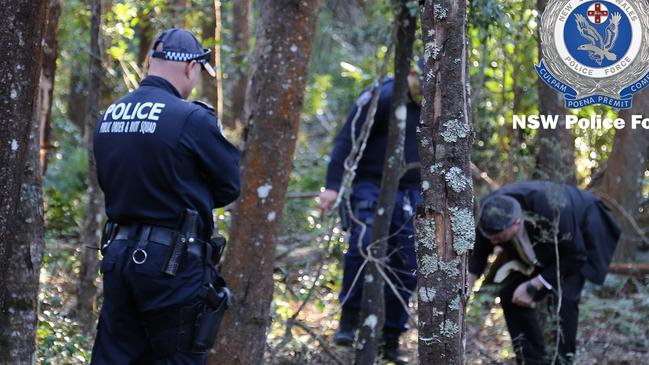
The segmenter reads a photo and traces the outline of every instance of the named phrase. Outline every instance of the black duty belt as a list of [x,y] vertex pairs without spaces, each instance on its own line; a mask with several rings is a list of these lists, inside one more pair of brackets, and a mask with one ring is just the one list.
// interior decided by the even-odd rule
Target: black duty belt
[[[112,241],[119,240],[130,240],[155,242],[167,246],[172,246],[176,241],[178,231],[170,229],[165,227],[140,224],[133,224],[127,225],[119,224],[116,229],[117,230],[113,237]],[[195,256],[202,258],[208,258],[211,262],[213,247],[209,242],[200,239],[196,239],[192,242],[188,242],[187,251]]]

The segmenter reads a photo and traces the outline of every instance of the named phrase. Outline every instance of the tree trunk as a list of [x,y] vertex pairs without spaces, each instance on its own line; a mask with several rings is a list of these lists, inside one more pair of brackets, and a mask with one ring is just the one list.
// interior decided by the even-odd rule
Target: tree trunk
[[[387,261],[386,255],[387,249],[387,239],[390,233],[391,222],[399,185],[399,181],[405,168],[404,152],[407,104],[408,100],[408,77],[412,55],[412,49],[415,36],[416,20],[411,14],[406,1],[401,0],[396,6],[396,15],[398,24],[395,57],[395,78],[389,116],[388,144],[383,169],[380,194],[374,217],[374,221],[369,250],[371,258],[365,269],[365,279],[363,283],[363,291],[361,313],[362,322],[356,354],[356,364],[373,364],[381,338],[382,329],[385,315],[384,288],[385,282],[382,273]],[[393,290],[398,287],[398,283],[392,283]]]
[[35,339],[38,281],[43,243],[42,203],[40,177],[38,123],[36,116],[37,91],[41,68],[42,46],[42,34],[47,14],[47,1],[4,1],[0,2],[1,16],[5,20],[0,26],[0,45],[5,53],[0,62],[0,85],[4,91],[0,111],[4,117],[0,124],[0,178],[2,188],[0,198],[0,364],[35,364]]
[[101,55],[99,43],[102,8],[100,0],[91,0],[90,43],[90,66],[87,111],[85,125],[84,142],[88,155],[88,210],[81,234],[81,249],[82,255],[79,281],[77,291],[77,316],[84,332],[87,334],[91,333],[95,323],[97,288],[95,284],[98,273],[99,265],[97,250],[91,248],[98,247],[101,233],[101,223],[103,219],[103,197],[99,187],[96,172],[96,165],[93,152],[93,137],[96,123],[99,117],[101,76]]
[[170,9],[171,17],[174,27],[182,28],[186,28],[187,23],[186,14],[186,10],[191,6],[191,0],[168,0],[168,8]]
[[[214,39],[216,26],[215,11],[208,11],[201,21],[201,27],[202,43],[204,47],[214,44]],[[204,101],[211,104],[218,99],[217,94],[217,89],[215,79],[205,72],[201,72],[201,96]],[[206,7],[212,5],[212,0],[205,1]]]
[[[562,96],[540,79],[537,81],[539,104],[539,113],[549,115],[560,115],[559,121],[556,129],[539,129],[537,140],[538,149],[536,157],[536,169],[534,173],[534,178],[572,184],[576,184],[576,172],[574,158],[574,140],[571,129],[565,129],[565,116],[568,111],[564,108]],[[537,0],[537,7],[540,15],[544,10],[548,0]],[[539,61],[542,57],[541,44],[539,41],[538,47]]]
[[146,59],[150,52],[152,47],[153,37],[153,30],[151,22],[151,14],[154,10],[145,6],[138,9],[138,15],[139,22],[138,27],[138,37],[139,41],[137,61],[139,66],[144,69]]
[[230,248],[225,262],[224,275],[230,286],[235,297],[235,304],[226,313],[223,324],[222,337],[217,343],[216,354],[212,360],[212,364],[258,364],[262,361],[266,340],[265,331],[270,319],[269,310],[273,292],[273,261],[280,221],[291,170],[307,78],[308,68],[319,7],[319,0],[262,0],[260,4],[261,13],[256,38],[254,70],[251,77],[251,86],[248,90],[246,106],[250,129],[243,157],[242,194],[234,210],[230,233]]
[[86,90],[88,90],[88,83],[84,73],[87,69],[85,66],[73,59],[73,65],[71,65],[70,74],[69,93],[67,97],[67,113],[68,117],[78,129],[82,136],[85,132],[85,121],[86,117],[85,113],[87,109],[87,99]]
[[593,183],[594,188],[608,204],[622,229],[622,234],[614,255],[613,262],[629,262],[633,261],[638,252],[638,235],[629,218],[636,220],[639,216],[639,205],[642,199],[642,187],[649,149],[649,130],[641,128],[631,129],[631,116],[635,114],[641,114],[649,108],[649,91],[646,90],[635,96],[633,105],[631,109],[621,111],[618,116],[626,120],[626,127],[617,131],[615,136],[611,153],[604,171]]
[[422,10],[422,32],[424,36],[425,60],[422,111],[422,123],[418,137],[422,174],[423,204],[418,207],[415,219],[415,232],[418,266],[419,328],[419,361],[423,364],[462,364],[464,359],[465,306],[467,297],[466,278],[467,254],[474,242],[473,191],[470,168],[470,146],[472,142],[472,128],[468,120],[466,59],[466,0],[426,0]]
[[47,161],[48,153],[51,147],[50,143],[51,129],[51,117],[52,99],[54,87],[56,64],[58,53],[58,37],[59,21],[62,9],[62,5],[61,0],[51,0],[49,6],[47,21],[44,33],[42,68],[40,79],[38,107],[38,114],[40,129],[40,162],[41,174],[44,175],[47,168]]
[[248,80],[247,73],[246,61],[250,46],[252,4],[252,0],[242,0],[233,2],[232,13],[232,63],[236,66],[236,71],[231,75],[232,79],[231,83],[232,85],[230,93],[231,102],[230,109],[230,117],[225,120],[227,126],[233,128],[240,124],[245,124],[244,115],[244,105]]

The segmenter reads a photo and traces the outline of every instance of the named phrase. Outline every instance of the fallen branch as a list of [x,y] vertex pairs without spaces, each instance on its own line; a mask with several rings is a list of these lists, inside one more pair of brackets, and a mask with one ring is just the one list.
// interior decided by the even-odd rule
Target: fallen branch
[[470,166],[471,172],[474,179],[479,180],[483,180],[487,185],[490,191],[494,191],[500,188],[500,185],[493,180],[493,179],[489,177],[487,173],[483,171],[472,162],[471,161]]
[[343,365],[344,364],[342,360],[336,356],[336,355],[327,345],[327,341],[324,339],[305,324],[299,320],[295,320],[292,324],[302,329],[315,339],[320,345],[324,352],[331,357],[334,362],[339,365]]
[[628,263],[614,262],[609,265],[609,273],[624,275],[645,275],[649,274],[649,263]]

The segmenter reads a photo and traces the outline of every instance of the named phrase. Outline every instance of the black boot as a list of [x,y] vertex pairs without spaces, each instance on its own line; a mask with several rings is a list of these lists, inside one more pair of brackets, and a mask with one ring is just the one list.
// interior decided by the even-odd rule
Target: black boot
[[397,331],[388,329],[384,329],[382,351],[383,359],[387,360],[398,365],[403,365],[408,364],[408,359],[404,357],[401,353],[399,349],[399,337],[402,331]]
[[337,345],[346,346],[351,346],[355,339],[355,337],[359,315],[358,310],[348,309],[343,309],[340,320],[338,329],[334,337],[334,340]]

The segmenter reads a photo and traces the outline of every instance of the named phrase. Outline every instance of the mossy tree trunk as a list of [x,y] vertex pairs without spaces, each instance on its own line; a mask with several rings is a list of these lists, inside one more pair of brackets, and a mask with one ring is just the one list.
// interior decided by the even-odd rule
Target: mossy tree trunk
[[[373,364],[381,337],[385,314],[384,291],[385,280],[381,272],[385,272],[384,268],[388,261],[386,255],[393,211],[398,190],[400,178],[405,171],[404,149],[408,95],[408,77],[412,55],[413,44],[415,36],[416,18],[412,16],[405,0],[395,2],[395,9],[397,20],[397,33],[395,57],[395,77],[394,86],[390,108],[389,126],[387,148],[383,169],[380,195],[374,215],[372,233],[370,239],[371,244],[368,248],[370,260],[365,269],[361,310],[361,325],[359,339],[356,352],[356,364]],[[394,288],[400,287],[398,283],[392,283]]]
[[48,1],[2,0],[0,4],[2,18],[0,44],[5,53],[0,62],[0,85],[4,91],[0,105],[0,111],[4,117],[0,123],[0,177],[2,189],[0,193],[0,364],[35,364],[35,341],[37,322],[37,298],[39,274],[43,248],[42,189],[39,156],[39,121],[36,114],[42,53],[42,33],[46,22]]
[[266,341],[266,329],[270,321],[270,305],[273,293],[273,269],[277,237],[292,165],[307,79],[308,69],[320,0],[261,0],[260,5],[260,22],[257,28],[253,70],[246,98],[246,111],[249,129],[242,161],[242,193],[234,209],[230,232],[229,249],[225,258],[223,274],[235,297],[233,306],[226,313],[211,364],[258,364],[262,362]]
[[470,148],[472,141],[472,130],[469,120],[466,62],[467,58],[466,33],[467,4],[465,0],[426,0],[422,8],[422,32],[424,40],[425,60],[421,126],[418,136],[422,180],[423,204],[418,207],[415,219],[415,233],[418,265],[419,345],[419,361],[423,364],[462,364],[464,355],[465,309],[467,294],[466,280],[468,251],[472,248],[475,237],[473,210],[473,189],[470,170]]

